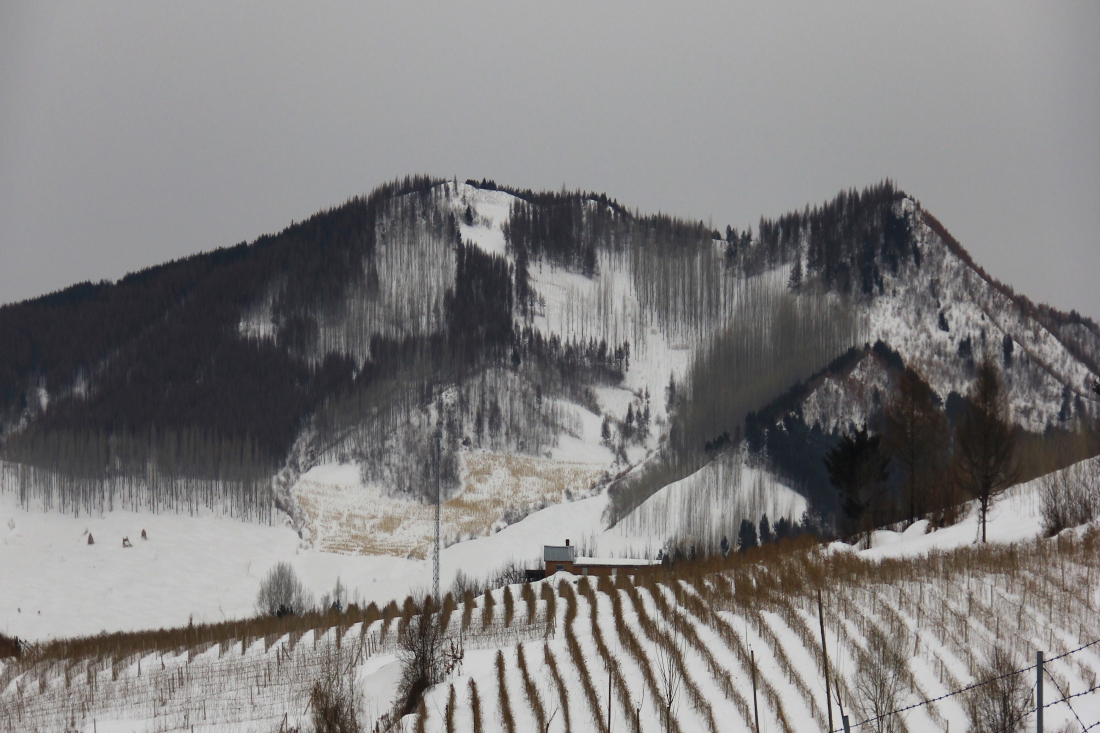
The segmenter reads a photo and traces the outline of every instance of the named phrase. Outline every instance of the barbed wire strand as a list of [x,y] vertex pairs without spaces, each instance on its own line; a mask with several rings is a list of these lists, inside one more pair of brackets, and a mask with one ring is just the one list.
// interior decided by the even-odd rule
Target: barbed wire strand
[[[921,707],[935,703],[1022,673],[1036,669],[1033,664],[981,682],[975,683],[937,697],[929,699],[874,717],[855,723],[850,724],[851,727],[858,727]],[[1044,664],[1062,659],[1094,646],[1100,643],[1099,638],[1076,648],[1051,658],[1044,660]],[[1090,690],[1063,698],[1050,704],[1051,705],[1063,702],[1079,695],[1094,691],[1100,687],[1095,687]],[[843,733],[843,727],[830,731],[830,733]],[[1044,704],[1044,708],[1050,706]]]
[[1061,701],[1064,701],[1083,730],[1086,730],[1086,726],[1080,718],[1077,713],[1069,702],[1069,699],[1049,670],[1044,670],[1056,689],[1063,697]]

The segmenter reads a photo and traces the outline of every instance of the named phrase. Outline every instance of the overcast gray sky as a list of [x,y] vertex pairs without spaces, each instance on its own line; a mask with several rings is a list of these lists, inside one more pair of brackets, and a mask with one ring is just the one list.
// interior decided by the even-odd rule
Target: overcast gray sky
[[629,206],[742,226],[889,177],[922,202],[991,273],[1036,299],[1100,319],[1100,10],[1098,2],[827,2],[813,8],[802,2],[634,2],[386,3],[3,3],[0,7],[0,303],[20,300],[82,280],[112,278],[168,259],[257,237],[407,172],[496,180],[516,187],[603,190]]

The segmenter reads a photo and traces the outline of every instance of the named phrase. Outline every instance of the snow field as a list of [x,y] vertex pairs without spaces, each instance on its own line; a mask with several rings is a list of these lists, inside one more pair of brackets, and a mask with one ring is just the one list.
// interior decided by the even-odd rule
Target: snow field
[[712,461],[694,473],[659,490],[606,533],[619,535],[623,540],[645,548],[646,555],[654,555],[667,540],[678,541],[685,545],[698,544],[716,551],[723,536],[734,545],[741,520],[748,519],[756,524],[765,513],[773,525],[782,516],[794,523],[800,520],[807,507],[806,499],[765,471],[747,466],[742,451],[731,451]]
[[[906,667],[896,704],[900,707],[947,694],[975,681],[994,643],[1008,647],[1024,668],[1040,647],[1051,660],[1047,701],[1095,688],[1100,670],[1100,646],[1074,651],[1099,636],[1100,528],[1067,531],[1057,538],[942,549],[894,557],[817,548],[680,566],[676,574],[596,580],[563,574],[535,584],[498,589],[447,615],[446,636],[466,649],[456,675],[428,691],[423,709],[401,721],[404,729],[475,731],[469,688],[476,683],[482,731],[537,730],[541,712],[553,731],[605,730],[609,703],[614,731],[633,713],[645,730],[662,728],[666,701],[663,680],[671,676],[681,685],[672,705],[674,731],[750,729],[753,652],[762,731],[798,731],[825,727],[824,699],[816,595],[822,594],[836,723],[838,702],[855,722],[865,716],[857,690],[861,672],[874,664],[873,649],[866,642],[873,626],[905,650]],[[388,621],[225,645],[210,645],[118,659],[66,660],[3,673],[0,715],[20,716],[18,730],[52,730],[61,718],[131,721],[133,730],[166,731],[201,716],[204,699],[209,730],[261,729],[285,715],[303,717],[307,687],[340,638],[343,652],[354,655],[367,714],[376,718],[387,711],[398,673],[393,644],[404,619],[393,615]],[[910,730],[965,726],[964,698],[958,695],[910,710],[903,719]],[[1084,721],[1100,719],[1100,700],[1085,694],[1072,703]],[[1063,703],[1047,709],[1047,722],[1055,728],[1073,716]],[[566,708],[554,674],[544,659],[548,649],[566,689]],[[457,691],[447,726],[450,686]]]

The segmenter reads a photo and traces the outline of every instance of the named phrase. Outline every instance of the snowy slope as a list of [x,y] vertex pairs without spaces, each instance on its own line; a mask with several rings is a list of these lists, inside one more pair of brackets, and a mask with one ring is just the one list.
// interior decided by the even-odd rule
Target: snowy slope
[[[901,354],[905,362],[922,373],[942,399],[952,391],[965,395],[971,375],[959,353],[959,343],[969,337],[975,360],[986,349],[1003,363],[1004,341],[1006,334],[1013,342],[1011,363],[1004,368],[1014,419],[1029,431],[1041,432],[1049,425],[1063,424],[1059,416],[1064,400],[1064,389],[1068,387],[1072,398],[1088,396],[1091,383],[1098,378],[1055,336],[966,264],[928,224],[921,209],[911,200],[904,201],[904,208],[913,213],[915,240],[921,252],[921,267],[906,266],[898,277],[887,276],[886,292],[872,300],[868,316],[871,339],[881,339]],[[941,330],[940,312],[949,330]]]
[[[1100,528],[1068,530],[1061,540],[1036,541],[1035,501],[1039,483],[1020,486],[996,505],[990,520],[991,545],[975,547],[973,516],[952,528],[925,534],[919,524],[902,533],[877,533],[872,549],[860,552],[837,546],[800,555],[795,562],[735,563],[724,571],[699,577],[688,571],[674,579],[593,587],[565,573],[535,585],[535,606],[522,601],[522,585],[495,590],[491,607],[483,596],[471,610],[460,605],[448,619],[448,636],[464,640],[465,654],[454,674],[426,692],[423,721],[415,713],[402,720],[402,730],[445,731],[451,687],[455,688],[454,731],[474,731],[471,691],[476,684],[481,731],[507,731],[506,715],[518,731],[535,731],[547,720],[551,731],[603,729],[611,706],[612,731],[625,729],[627,717],[639,720],[643,730],[664,729],[662,648],[676,651],[671,659],[680,691],[670,706],[674,731],[752,730],[754,660],[761,728],[767,731],[821,730],[827,726],[818,637],[817,588],[822,591],[831,678],[839,692],[833,704],[834,726],[839,726],[838,702],[855,723],[868,715],[858,690],[860,675],[875,663],[868,637],[875,628],[905,648],[903,679],[893,706],[917,705],[903,717],[907,730],[966,729],[965,697],[951,693],[980,680],[981,664],[996,643],[1008,648],[1022,669],[1040,648],[1047,652],[1046,723],[1054,731],[1079,717],[1087,726],[1100,718],[1100,650],[1080,647],[1100,638],[1094,609],[1100,601],[1100,559],[1093,550]],[[24,714],[24,731],[73,713],[79,729],[142,731],[187,729],[189,722],[208,731],[264,730],[307,719],[305,691],[327,653],[352,663],[368,728],[389,708],[400,670],[390,635],[377,623],[326,632],[186,652],[48,666],[7,676],[0,698],[0,714]],[[461,558],[471,564],[510,549],[522,552],[524,540],[505,533],[459,545],[468,551],[480,546],[486,554]],[[592,499],[546,511],[575,507],[573,514],[554,516],[555,524],[583,528],[600,502]],[[511,595],[515,613],[507,622],[505,591]],[[543,585],[553,588],[553,610],[543,595]],[[87,701],[72,712],[61,700]],[[1072,709],[1058,699],[1073,694]],[[95,696],[88,677],[97,677]],[[343,650],[334,652],[337,633]]]

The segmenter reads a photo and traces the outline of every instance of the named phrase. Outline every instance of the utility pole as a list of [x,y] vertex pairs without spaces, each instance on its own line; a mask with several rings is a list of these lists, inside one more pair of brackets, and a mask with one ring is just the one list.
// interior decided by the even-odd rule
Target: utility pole
[[1036,651],[1036,733],[1043,733],[1043,712],[1044,698],[1043,683],[1044,661],[1044,651]]
[[434,598],[436,609],[441,609],[442,601],[440,594],[440,567],[441,499],[441,430],[437,430],[435,434],[435,481],[435,531],[433,579],[434,583]]
[[608,699],[608,723],[607,725],[608,733],[611,731],[612,709],[612,672],[610,666],[609,667]]
[[759,733],[760,729],[759,722],[757,695],[756,668],[754,651],[750,650],[752,673],[753,704],[755,727],[755,733]]
[[[836,695],[838,703],[838,712],[841,718],[842,726],[844,733],[850,733],[850,728],[848,716],[844,712],[840,692],[840,681],[838,676],[835,687],[836,687]],[[948,733],[949,733],[949,722],[948,724]]]
[[817,594],[821,638],[826,689],[826,694],[828,717],[828,726],[830,733],[833,729],[833,722],[829,676],[827,652],[826,645],[825,626],[823,616],[823,608],[820,589]]

